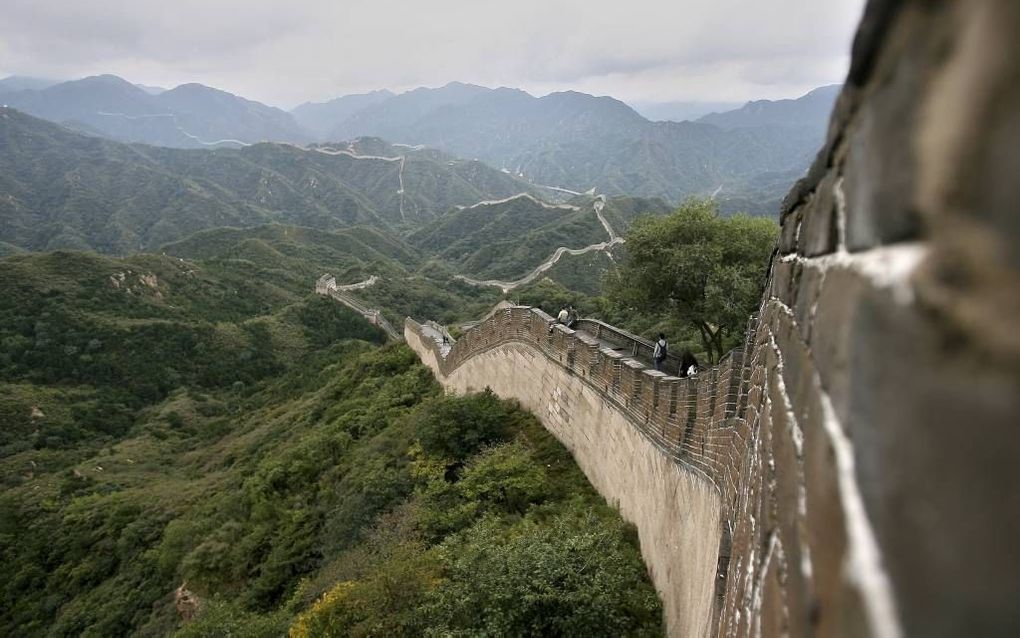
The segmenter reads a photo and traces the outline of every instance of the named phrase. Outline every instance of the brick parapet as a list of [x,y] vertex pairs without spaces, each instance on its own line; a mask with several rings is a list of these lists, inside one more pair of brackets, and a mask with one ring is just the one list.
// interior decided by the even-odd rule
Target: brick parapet
[[672,460],[706,478],[722,493],[731,479],[729,442],[744,387],[743,380],[751,377],[750,370],[745,371],[743,349],[727,358],[720,366],[703,370],[697,377],[681,378],[653,370],[640,361],[603,346],[589,334],[552,323],[552,318],[541,310],[525,306],[509,306],[492,313],[457,339],[444,358],[439,343],[423,334],[421,324],[410,318],[405,319],[405,329],[413,332],[433,352],[441,375],[448,376],[467,360],[489,350],[515,342],[526,344],[594,388],[617,407],[640,433]]

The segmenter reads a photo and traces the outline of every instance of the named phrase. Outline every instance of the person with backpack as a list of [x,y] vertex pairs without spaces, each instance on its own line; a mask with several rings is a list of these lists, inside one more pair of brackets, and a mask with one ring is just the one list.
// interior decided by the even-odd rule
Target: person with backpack
[[653,362],[656,370],[661,372],[662,365],[666,358],[668,348],[665,334],[660,332],[658,340],[656,341],[653,353]]

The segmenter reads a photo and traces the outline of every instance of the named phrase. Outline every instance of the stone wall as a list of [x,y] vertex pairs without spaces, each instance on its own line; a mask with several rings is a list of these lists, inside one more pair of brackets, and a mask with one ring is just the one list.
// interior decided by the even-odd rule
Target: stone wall
[[715,401],[717,391],[724,396],[731,388],[730,381],[706,377],[701,384],[651,371],[611,350],[599,349],[588,336],[561,326],[549,333],[549,315],[524,307],[503,308],[471,330],[443,358],[437,332],[408,319],[405,323],[405,339],[449,391],[463,393],[490,388],[500,396],[519,399],[569,450],[594,487],[638,528],[642,552],[654,583],[663,598],[667,627],[676,636],[705,636],[710,634],[721,533],[721,503],[705,448],[711,446],[704,434],[716,410],[722,413],[728,409],[725,396]]
[[[855,41],[851,68],[824,147],[806,177],[796,184],[782,207],[782,230],[762,301],[743,348],[695,381],[665,377],[560,326],[548,334],[546,314],[526,308],[507,308],[471,329],[444,359],[412,320],[404,328],[409,341],[448,387],[460,391],[487,386],[523,401],[572,451],[596,487],[639,527],[644,555],[666,606],[668,628],[672,635],[1020,636],[1020,548],[1020,497],[1015,460],[1020,449],[1020,145],[1020,3],[1015,0],[871,0]],[[717,525],[705,521],[716,509]]]
[[854,46],[852,68],[830,125],[828,140],[806,178],[797,184],[783,205],[782,232],[757,330],[751,385],[762,388],[763,398],[751,397],[745,421],[752,425],[732,516],[733,546],[720,634],[743,634],[749,622],[799,635],[973,636],[1019,635],[1020,553],[1012,539],[1020,538],[1020,493],[1015,469],[1020,431],[1020,250],[1020,4],[1013,0],[908,1],[870,1]]
[[385,318],[379,310],[367,307],[359,300],[350,294],[349,290],[356,290],[374,284],[378,278],[374,276],[364,282],[346,286],[338,286],[333,276],[329,274],[324,274],[317,281],[315,287],[316,294],[330,297],[362,315],[367,321],[383,330],[389,339],[399,341],[402,336]]

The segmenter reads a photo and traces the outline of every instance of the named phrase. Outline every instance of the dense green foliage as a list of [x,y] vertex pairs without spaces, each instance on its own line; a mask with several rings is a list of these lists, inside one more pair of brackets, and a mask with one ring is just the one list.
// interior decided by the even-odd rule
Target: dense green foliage
[[[77,252],[8,257],[0,265],[0,382],[10,389],[0,407],[7,417],[0,439],[0,454],[33,447],[60,448],[94,436],[123,436],[138,410],[163,400],[175,389],[185,385],[206,391],[246,387],[278,373],[304,351],[336,333],[377,342],[383,337],[348,310],[304,292],[267,285],[250,277],[247,268],[230,268],[218,263],[198,264],[165,257],[143,255],[121,261]],[[43,420],[30,419],[29,409],[17,398],[26,395],[43,404],[55,404]]]
[[[382,520],[366,542],[325,570],[343,579],[328,589],[307,612],[300,615],[291,631],[293,636],[446,635],[653,635],[659,633],[659,604],[647,582],[632,532],[597,501],[562,447],[555,443],[531,416],[487,394],[429,402],[416,419],[418,438],[411,470],[416,485],[414,495]],[[464,446],[439,433],[442,425],[450,425],[470,439]],[[478,423],[482,434],[474,435],[466,424]],[[307,596],[313,584],[307,582],[297,596]]]
[[[296,635],[445,635],[458,632],[645,634],[660,632],[660,608],[641,563],[634,534],[592,490],[567,453],[530,415],[490,394],[448,399],[409,349],[394,345],[380,348],[381,334],[334,301],[301,293],[285,272],[302,240],[292,229],[275,227],[253,236],[206,235],[186,245],[197,261],[148,254],[120,260],[75,253],[17,256],[0,261],[0,418],[5,424],[0,459],[0,635],[93,635],[278,636],[292,628]],[[181,628],[172,593],[182,583],[201,601],[197,618]],[[330,256],[338,247],[329,242],[311,244],[309,261]],[[263,242],[255,253],[234,253],[236,246]],[[351,269],[363,267],[360,257],[348,257]]]
[[340,285],[362,281],[372,275],[381,277],[374,286],[356,291],[355,296],[369,307],[380,309],[393,325],[401,325],[404,317],[430,318],[448,323],[477,318],[500,299],[496,289],[475,287],[456,280],[448,267],[433,261],[423,263],[420,253],[398,239],[366,227],[358,227],[332,232],[283,225],[268,225],[247,229],[215,229],[198,233],[184,240],[163,247],[167,253],[238,272],[246,272],[263,285],[300,294],[310,289],[314,281],[323,273],[332,273]]
[[646,217],[638,219],[627,233],[627,252],[625,260],[611,278],[610,294],[621,304],[658,313],[668,311],[697,330],[711,362],[715,362],[741,339],[749,317],[759,302],[769,255],[774,247],[779,228],[771,220],[740,215],[727,218],[719,217],[712,201],[690,200],[667,218]]

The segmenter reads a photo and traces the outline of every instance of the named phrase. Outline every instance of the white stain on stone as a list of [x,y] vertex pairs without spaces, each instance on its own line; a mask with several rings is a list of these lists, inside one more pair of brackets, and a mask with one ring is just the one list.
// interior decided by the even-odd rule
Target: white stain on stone
[[847,580],[855,585],[860,593],[868,621],[871,635],[877,638],[898,638],[902,635],[891,584],[883,564],[879,547],[864,505],[863,498],[856,480],[854,455],[852,444],[841,427],[828,395],[821,388],[821,380],[815,374],[815,383],[819,393],[823,414],[822,422],[835,456],[839,490],[843,501],[848,545],[845,566]]

